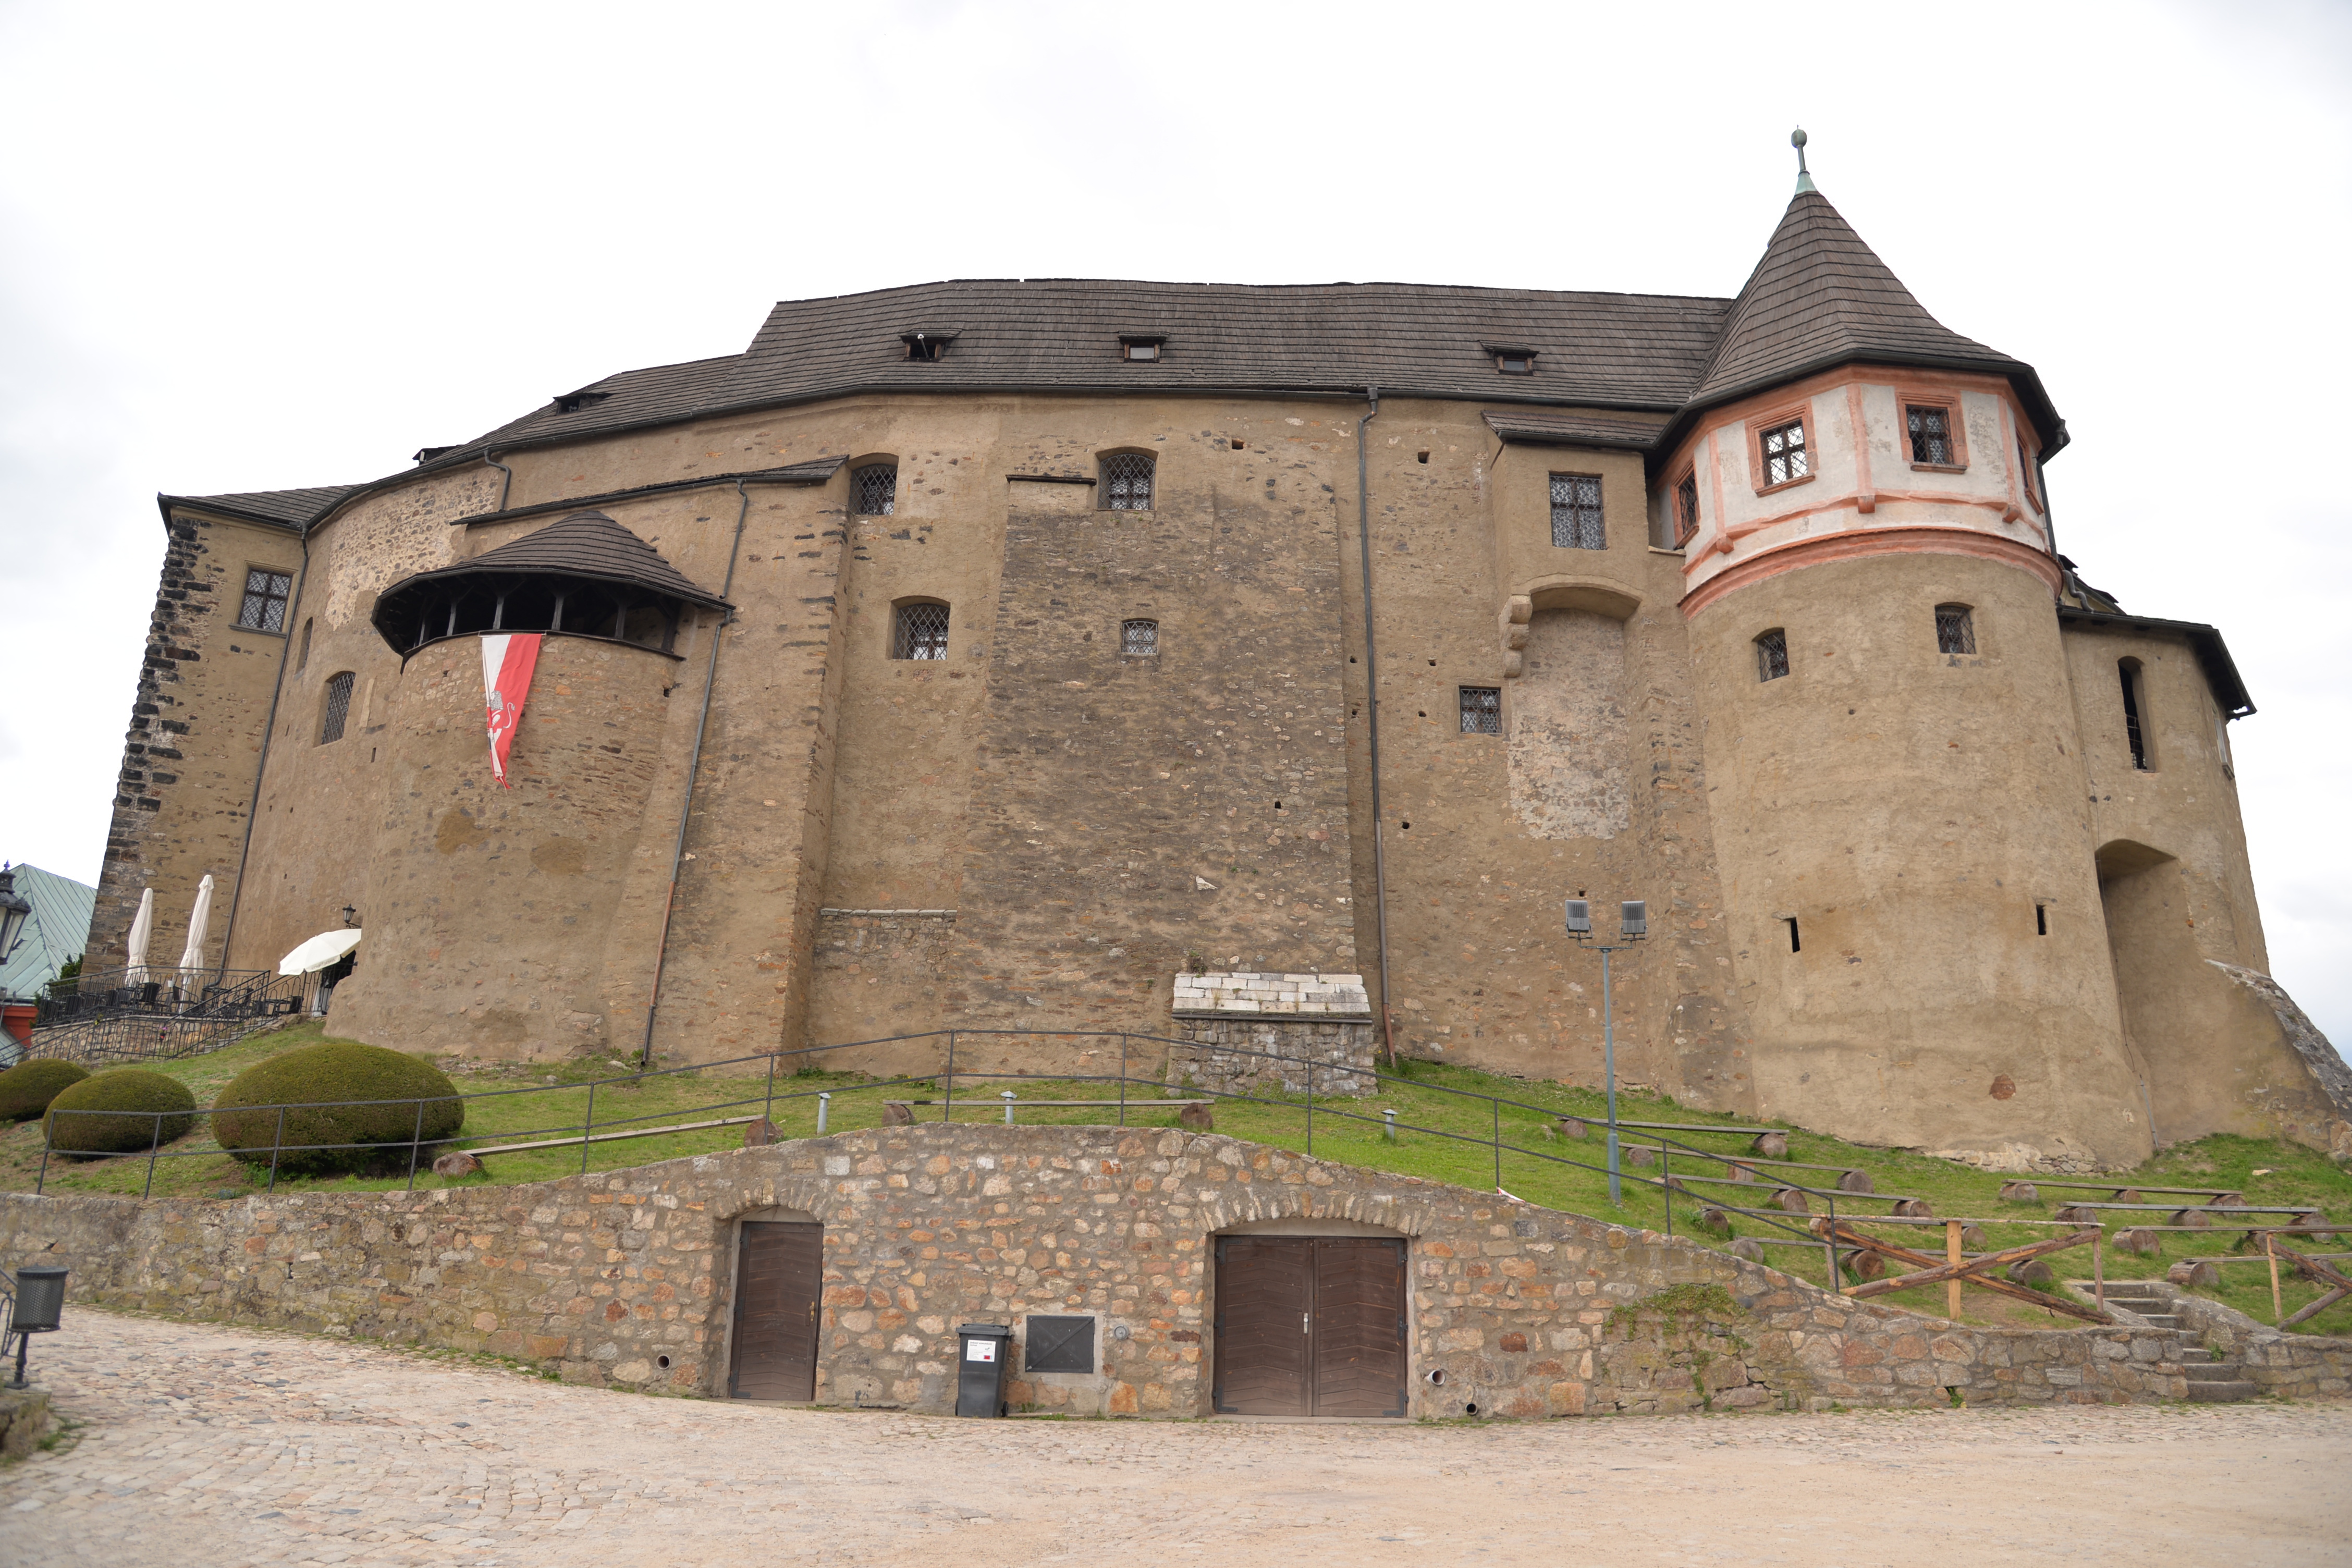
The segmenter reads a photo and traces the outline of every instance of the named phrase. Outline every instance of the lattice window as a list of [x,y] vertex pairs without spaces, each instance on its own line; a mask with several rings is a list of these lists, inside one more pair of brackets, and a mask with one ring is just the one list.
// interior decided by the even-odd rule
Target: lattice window
[[339,741],[344,735],[354,680],[354,673],[347,671],[333,675],[327,680],[320,744]]
[[1759,681],[1768,682],[1790,675],[1790,667],[1785,629],[1774,628],[1759,635],[1754,640],[1757,655]]
[[898,605],[896,616],[892,656],[896,659],[943,660],[947,658],[950,606],[935,602],[919,602]]
[[1103,458],[1100,467],[1100,489],[1104,510],[1138,511],[1152,510],[1156,461],[1150,454],[1118,453]]
[[249,569],[244,597],[236,624],[241,628],[283,632],[292,581],[290,574],[277,574],[264,569]]
[[1601,504],[1601,479],[1597,476],[1554,473],[1549,479],[1552,538],[1555,547],[1600,550],[1606,547]]
[[1762,430],[1759,436],[1765,486],[1776,486],[1810,476],[1810,463],[1805,427],[1802,419]]
[[862,516],[890,516],[894,514],[898,471],[894,464],[874,464],[855,469],[852,478],[853,512]]
[[1958,458],[1950,426],[1951,414],[1948,408],[1938,405],[1906,405],[1906,425],[1911,448],[1911,459],[1914,463],[1938,466],[1957,466]]
[[1155,656],[1157,652],[1157,622],[1150,619],[1131,619],[1121,622],[1121,651],[1129,656]]
[[1970,607],[1963,605],[1939,605],[1935,611],[1938,651],[1947,655],[1974,655],[1977,651]]
[[1675,489],[1676,531],[1675,542],[1677,547],[1686,544],[1697,533],[1700,521],[1698,490],[1695,471],[1684,476]]
[[1460,732],[1500,735],[1502,731],[1500,689],[1496,688],[1464,687],[1460,689]]

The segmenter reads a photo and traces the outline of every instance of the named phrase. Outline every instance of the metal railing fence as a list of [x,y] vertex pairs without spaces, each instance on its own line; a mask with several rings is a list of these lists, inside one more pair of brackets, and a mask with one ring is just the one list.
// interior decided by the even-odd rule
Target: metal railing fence
[[192,972],[154,965],[95,972],[47,983],[36,999],[36,1031],[115,1017],[251,1018],[289,1014],[298,1008],[314,981],[310,975],[281,976],[271,971]]

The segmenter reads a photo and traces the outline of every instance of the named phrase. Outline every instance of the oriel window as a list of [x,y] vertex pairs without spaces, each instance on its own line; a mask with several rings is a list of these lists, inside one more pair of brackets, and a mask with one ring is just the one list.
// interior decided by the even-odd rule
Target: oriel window
[[1914,463],[1935,466],[1957,466],[1958,459],[1950,428],[1951,414],[1948,408],[1938,405],[1906,405],[1906,426],[1911,449],[1911,459]]
[[1100,459],[1099,485],[1103,510],[1139,511],[1152,510],[1156,460],[1147,453],[1114,453]]
[[343,738],[354,679],[353,672],[345,671],[334,675],[326,682],[320,744],[327,744]]
[[1800,419],[1762,430],[1759,437],[1764,481],[1767,487],[1780,485],[1810,476],[1810,461],[1805,426]]
[[895,464],[873,464],[854,470],[852,478],[853,508],[856,514],[863,516],[889,516],[894,514],[897,469]]
[[1500,700],[1501,694],[1499,688],[1463,687],[1460,690],[1460,732],[1499,735],[1502,731]]
[[948,656],[950,606],[937,602],[916,602],[900,605],[897,608],[891,657],[896,659],[922,660],[944,660]]
[[283,632],[292,582],[291,575],[274,573],[265,569],[250,569],[236,625],[243,628]]
[[1606,548],[1601,500],[1601,479],[1597,476],[1553,473],[1549,478],[1552,539],[1555,547],[1599,550]]

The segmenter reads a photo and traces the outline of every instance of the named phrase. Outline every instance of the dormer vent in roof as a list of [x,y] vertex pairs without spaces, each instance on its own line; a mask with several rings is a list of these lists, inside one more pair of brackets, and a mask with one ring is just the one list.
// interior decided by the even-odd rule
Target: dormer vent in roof
[[1800,164],[1800,173],[1795,193],[1801,195],[1816,191],[1817,187],[1811,180],[1806,163],[1804,150],[1808,142],[1807,135],[1801,127],[1793,131],[1790,143],[1797,150]]
[[917,331],[900,334],[906,348],[906,358],[910,361],[934,363],[944,358],[957,333]]
[[1122,333],[1119,338],[1125,361],[1143,363],[1157,362],[1161,358],[1166,338],[1164,334],[1139,334]]
[[610,397],[611,393],[584,390],[557,396],[555,402],[557,414],[572,414],[604,402]]
[[1504,374],[1527,375],[1534,374],[1536,358],[1540,351],[1526,346],[1488,342],[1481,345],[1495,361],[1497,370]]

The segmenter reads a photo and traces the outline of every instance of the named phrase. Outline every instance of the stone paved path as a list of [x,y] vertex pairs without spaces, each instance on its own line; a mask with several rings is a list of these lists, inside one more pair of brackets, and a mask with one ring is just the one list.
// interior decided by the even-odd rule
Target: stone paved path
[[38,1377],[85,1427],[78,1447],[0,1471],[0,1563],[230,1568],[266,1563],[709,1565],[789,1563],[995,1564],[1135,1563],[1238,1564],[1789,1563],[1811,1568],[2200,1560],[2248,1565],[2343,1563],[2352,1541],[2352,1407],[2266,1405],[1616,1419],[1476,1426],[977,1421],[752,1407],[572,1388],[366,1346],[80,1310],[37,1345]]

